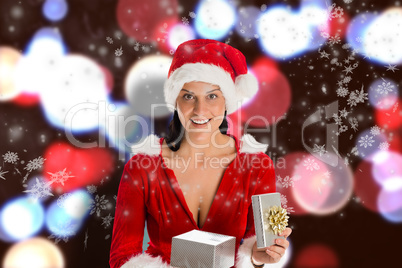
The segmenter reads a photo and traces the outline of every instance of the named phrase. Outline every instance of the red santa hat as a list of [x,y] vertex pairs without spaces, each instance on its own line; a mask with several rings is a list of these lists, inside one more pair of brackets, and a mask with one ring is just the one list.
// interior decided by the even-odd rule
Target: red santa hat
[[225,99],[226,104],[227,114],[233,113],[241,106],[241,102],[246,98],[250,98],[256,94],[258,90],[258,82],[255,76],[248,72],[245,56],[237,49],[227,44],[215,40],[205,39],[198,39],[185,42],[179,45],[175,53],[169,70],[168,77],[164,85],[164,94],[166,103],[172,105],[168,107],[173,112],[172,107],[176,107],[176,99],[184,84],[188,82],[197,81],[218,85]]

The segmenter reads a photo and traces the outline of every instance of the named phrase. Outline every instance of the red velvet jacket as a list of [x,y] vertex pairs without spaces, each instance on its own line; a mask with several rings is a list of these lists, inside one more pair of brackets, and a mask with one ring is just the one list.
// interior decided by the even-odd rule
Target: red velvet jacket
[[[173,171],[166,166],[161,155],[162,151],[161,146],[164,139],[152,134],[145,140],[141,148],[132,149],[136,154],[126,163],[120,183],[117,199],[110,256],[110,268],[117,268],[138,267],[163,267],[170,267],[170,258],[172,237],[194,229],[228,235],[236,237],[235,267],[253,268],[250,259],[252,246],[256,240],[252,207],[251,196],[258,194],[271,193],[276,191],[276,185],[274,167],[271,159],[264,153],[268,146],[257,142],[250,134],[245,134],[240,141],[235,136],[229,135],[235,139],[237,156],[227,167],[222,178],[215,197],[209,210],[206,221],[200,230],[187,204]],[[142,255],[142,250],[145,222],[150,240],[148,247]]]

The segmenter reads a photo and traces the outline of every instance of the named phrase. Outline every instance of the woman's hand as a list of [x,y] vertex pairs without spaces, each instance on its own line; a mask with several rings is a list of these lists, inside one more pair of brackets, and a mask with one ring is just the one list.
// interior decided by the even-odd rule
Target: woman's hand
[[292,230],[292,229],[288,227],[279,235],[284,237],[286,239],[278,238],[275,240],[275,244],[269,247],[261,248],[262,249],[257,249],[257,242],[254,243],[253,248],[252,257],[255,263],[255,264],[270,263],[278,263],[285,253],[286,249],[289,247],[289,243],[287,239],[287,237],[291,234]]

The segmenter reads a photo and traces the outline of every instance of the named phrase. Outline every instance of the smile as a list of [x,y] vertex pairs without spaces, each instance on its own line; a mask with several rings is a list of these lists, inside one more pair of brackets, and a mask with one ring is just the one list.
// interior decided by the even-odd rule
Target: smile
[[197,120],[189,119],[194,123],[200,125],[201,125],[205,124],[211,120],[212,119],[204,120]]

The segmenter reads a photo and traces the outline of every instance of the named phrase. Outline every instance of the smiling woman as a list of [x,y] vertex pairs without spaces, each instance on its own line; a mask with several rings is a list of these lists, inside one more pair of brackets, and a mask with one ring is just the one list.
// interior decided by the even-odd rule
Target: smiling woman
[[[226,115],[235,112],[242,100],[255,95],[259,87],[256,78],[248,73],[244,55],[236,49],[226,44],[214,40],[200,39],[185,42],[178,47],[174,56],[164,88],[165,100],[174,113],[167,137],[159,137],[151,133],[141,144],[132,147],[133,156],[125,166],[118,193],[110,257],[111,268],[124,267],[170,267],[171,247],[172,237],[185,233],[194,229],[236,237],[235,258],[235,267],[251,268],[264,263],[276,262],[288,246],[288,241],[267,253],[257,252],[251,196],[257,194],[276,192],[275,172],[272,161],[265,153],[268,145],[259,143],[249,134],[243,135],[241,139],[227,133],[228,127]],[[144,254],[142,246],[146,221],[150,242]],[[141,166],[142,159],[148,159],[151,165]]]

